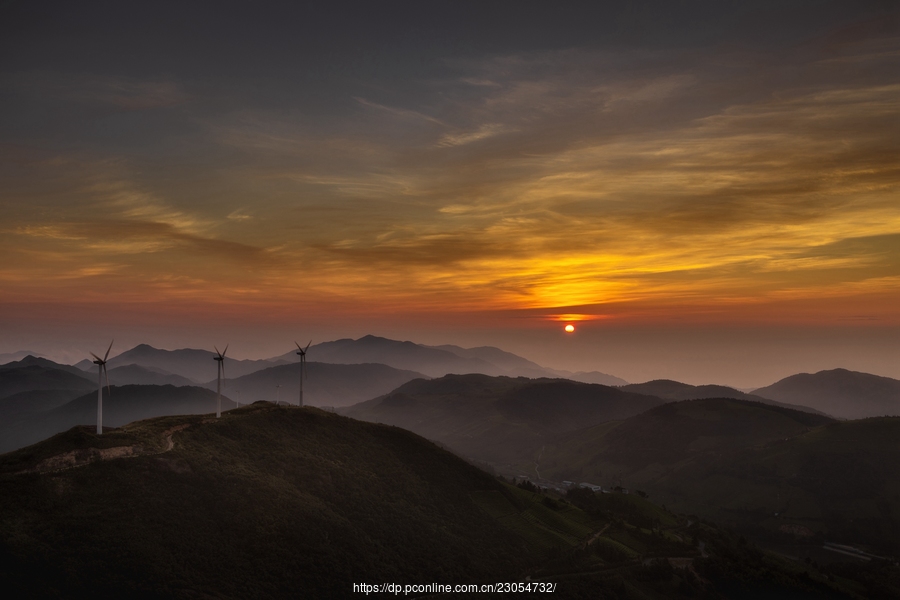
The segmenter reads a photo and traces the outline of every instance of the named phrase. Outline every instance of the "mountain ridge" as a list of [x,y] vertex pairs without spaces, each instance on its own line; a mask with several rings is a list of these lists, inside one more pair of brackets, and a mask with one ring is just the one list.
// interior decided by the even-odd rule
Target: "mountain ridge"
[[753,390],[753,394],[778,401],[809,406],[821,411],[841,418],[850,419],[883,416],[900,416],[900,380],[844,369],[821,370],[815,374],[801,373],[784,378],[773,384]]
[[517,460],[537,449],[546,437],[599,422],[623,418],[665,402],[658,398],[636,394],[597,384],[588,384],[561,379],[540,379],[496,377],[480,374],[448,375],[430,380],[413,380],[383,396],[342,409],[341,413],[355,418],[405,427],[429,439],[435,440],[464,455],[491,462],[505,463]]

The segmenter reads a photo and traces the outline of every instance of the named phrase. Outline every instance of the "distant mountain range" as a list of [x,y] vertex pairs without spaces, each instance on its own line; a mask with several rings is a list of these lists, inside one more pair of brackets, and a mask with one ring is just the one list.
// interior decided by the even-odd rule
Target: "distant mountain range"
[[[572,403],[586,389],[570,383],[549,383],[560,373],[494,347],[427,346],[366,335],[358,340],[340,340],[311,346],[305,394],[308,405],[343,407],[380,397],[381,399],[355,409],[359,418],[402,425],[464,452],[483,442],[503,454],[498,422],[514,423],[509,412],[502,413],[498,395],[511,384],[492,381],[482,390],[473,389],[457,394],[410,394],[405,383],[453,372],[461,375],[470,372],[514,374],[515,387],[556,388],[556,412],[528,422],[516,422],[513,447],[520,449],[525,440],[542,440],[563,430],[561,422],[583,427],[597,423],[600,413],[584,413]],[[900,381],[841,369],[792,376],[748,394],[725,386],[693,386],[670,380],[658,380],[631,385],[601,373],[570,374],[588,381],[617,381],[619,394],[635,393],[659,403],[688,399],[723,397],[755,401],[844,418],[900,415]],[[12,440],[37,438],[15,431],[36,422],[33,418],[96,389],[96,366],[86,360],[76,366],[59,364],[44,358],[29,356],[0,366],[0,448],[12,449]],[[141,344],[109,360],[109,376],[111,385],[201,386],[215,389],[213,352],[191,349],[168,351]],[[243,404],[262,399],[296,402],[299,385],[299,364],[294,351],[266,360],[226,360],[225,393]],[[624,418],[652,406],[643,400],[622,414],[604,414],[603,420]],[[443,396],[443,403],[424,402],[425,397]],[[400,406],[407,396],[413,399],[408,411]],[[473,404],[474,399],[490,397],[486,404]],[[483,419],[474,432],[467,429],[479,419]]]
[[880,416],[900,416],[900,381],[894,379],[843,369],[835,369],[818,372],[814,374],[799,374],[788,377],[768,386],[754,390],[752,394],[777,401],[810,407],[833,416],[846,419],[856,419]]
[[[174,374],[188,379],[196,384],[208,381],[216,375],[215,353],[211,351],[194,349],[162,350],[143,343],[109,359],[107,365],[111,374],[115,368],[136,365],[163,375]],[[227,377],[239,377],[276,364],[268,360],[236,360],[226,356],[224,363]],[[96,370],[96,366],[91,361],[86,359],[74,365],[85,371]]]
[[[547,368],[521,357],[494,347],[463,348],[455,345],[430,346],[369,335],[358,339],[344,339],[312,345],[309,349],[310,362],[337,364],[379,364],[432,377],[454,374],[478,373],[495,376],[542,378],[562,378],[588,383],[618,386],[625,390],[672,400],[720,397],[761,401],[852,419],[888,415],[900,415],[900,380],[840,369],[795,375],[748,393],[724,386],[707,385],[693,386],[670,380],[657,380],[636,384],[599,372],[572,372]],[[133,384],[180,385],[209,383],[215,374],[214,352],[196,349],[162,350],[141,344],[109,360],[110,381],[118,385]],[[282,355],[264,360],[239,360],[225,358],[226,377],[237,380],[249,374],[282,364],[297,364],[296,350],[291,350]],[[318,390],[314,381],[309,384],[313,404],[341,406],[350,402],[341,398],[366,399],[365,391],[339,392],[336,386],[331,392],[324,388],[335,385],[334,379]],[[3,365],[0,369],[38,365],[82,375],[97,368],[87,359],[72,367],[27,355],[20,361]],[[0,376],[0,397],[28,389],[63,389],[64,380],[49,381],[31,388],[24,381],[16,388],[11,375],[6,384]],[[264,392],[265,383],[246,389],[250,396],[272,397]],[[371,398],[385,392],[380,388],[367,396]]]
[[111,385],[127,385],[131,384],[140,385],[162,385],[185,386],[195,385],[191,379],[151,367],[146,367],[134,364],[108,368],[108,374]]
[[36,357],[43,357],[43,355],[34,351],[23,350],[9,353],[0,353],[0,364],[4,364],[15,361],[18,361],[29,356]]
[[[309,359],[320,362],[344,364],[377,363],[388,365],[398,369],[415,371],[433,377],[440,377],[449,374],[461,374],[478,373],[494,376],[554,377],[565,377],[577,380],[581,377],[587,377],[593,383],[603,383],[607,385],[620,385],[628,383],[616,377],[597,372],[583,373],[574,373],[546,368],[514,354],[489,346],[468,349],[453,345],[429,346],[406,341],[400,341],[369,335],[358,339],[343,339],[314,345],[309,348]],[[270,360],[296,361],[295,352],[292,351]]]
[[97,387],[96,380],[92,383],[86,374],[75,368],[67,365],[60,365],[46,359],[29,356],[21,360],[0,366],[0,399],[22,392],[41,390],[61,390],[84,391]]
[[[481,373],[491,375],[538,377],[563,377],[610,385],[620,385],[628,383],[621,379],[595,371],[574,373],[546,368],[514,354],[493,347],[463,348],[451,345],[428,346],[406,341],[398,341],[369,335],[356,340],[345,339],[322,343],[309,347],[308,356],[310,361],[335,364],[383,364],[397,369],[416,372],[431,377],[438,377],[450,373]],[[154,371],[160,375],[177,375],[188,379],[194,384],[209,381],[215,373],[214,352],[194,349],[161,350],[145,344],[141,344],[108,360],[109,371],[131,365],[135,365]],[[264,360],[238,360],[226,357],[225,370],[227,377],[236,378],[279,364],[294,364],[299,361],[295,350],[291,350],[282,355]],[[147,374],[126,376],[122,383],[176,383],[152,378]],[[91,360],[85,359],[74,366],[84,371],[90,371],[96,368]]]

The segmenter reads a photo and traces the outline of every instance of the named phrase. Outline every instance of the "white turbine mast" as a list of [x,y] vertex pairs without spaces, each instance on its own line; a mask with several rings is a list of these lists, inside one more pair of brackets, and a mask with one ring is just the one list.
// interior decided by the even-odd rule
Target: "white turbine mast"
[[106,364],[114,339],[110,344],[105,354],[103,360],[91,351],[90,355],[94,357],[93,363],[98,365],[98,393],[97,416],[97,425],[96,434],[102,435],[102,383],[103,375],[106,374],[108,396],[111,392]]
[[306,353],[310,346],[311,340],[304,349],[295,340],[295,344],[298,349],[297,353],[300,357],[300,372],[301,370],[300,378],[299,401],[298,406],[303,407],[304,405],[303,390],[303,382],[306,377]]
[[221,390],[223,381],[225,377],[224,368],[224,361],[228,346],[227,343],[225,349],[221,352],[214,346],[217,356],[213,357],[218,364],[217,367],[217,410],[216,417],[220,419],[221,413]]

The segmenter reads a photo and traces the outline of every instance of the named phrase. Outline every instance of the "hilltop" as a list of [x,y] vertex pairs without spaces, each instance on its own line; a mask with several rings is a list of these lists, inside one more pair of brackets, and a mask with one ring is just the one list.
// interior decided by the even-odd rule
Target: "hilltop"
[[785,378],[769,386],[754,390],[753,394],[774,400],[807,406],[840,418],[855,419],[871,417],[900,415],[900,381],[886,377],[841,369],[835,369],[818,372],[814,374],[802,373]]

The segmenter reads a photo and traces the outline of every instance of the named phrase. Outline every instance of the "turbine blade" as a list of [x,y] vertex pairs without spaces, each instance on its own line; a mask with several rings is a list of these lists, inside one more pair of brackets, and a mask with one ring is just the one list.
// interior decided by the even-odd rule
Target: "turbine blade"
[[304,355],[305,353],[309,348],[311,344],[311,339],[310,342],[309,342],[304,350]]
[[107,350],[103,360],[104,360],[104,363],[108,357],[109,354],[114,341],[115,340],[112,340]]
[[222,357],[224,358],[228,348],[228,344],[226,344],[226,346],[222,353]]
[[101,359],[95,354],[91,352],[90,351],[91,356],[92,356],[98,361],[103,362],[103,359]]
[[302,347],[300,347],[299,342],[298,344],[295,340],[295,345],[297,346],[298,350],[301,350],[302,352]]
[[214,346],[216,354],[221,357],[222,356],[221,352],[219,352],[216,346]]
[[111,388],[108,375],[108,370],[106,366],[105,362],[100,366],[103,370],[106,377],[108,392],[108,397],[111,397]]

